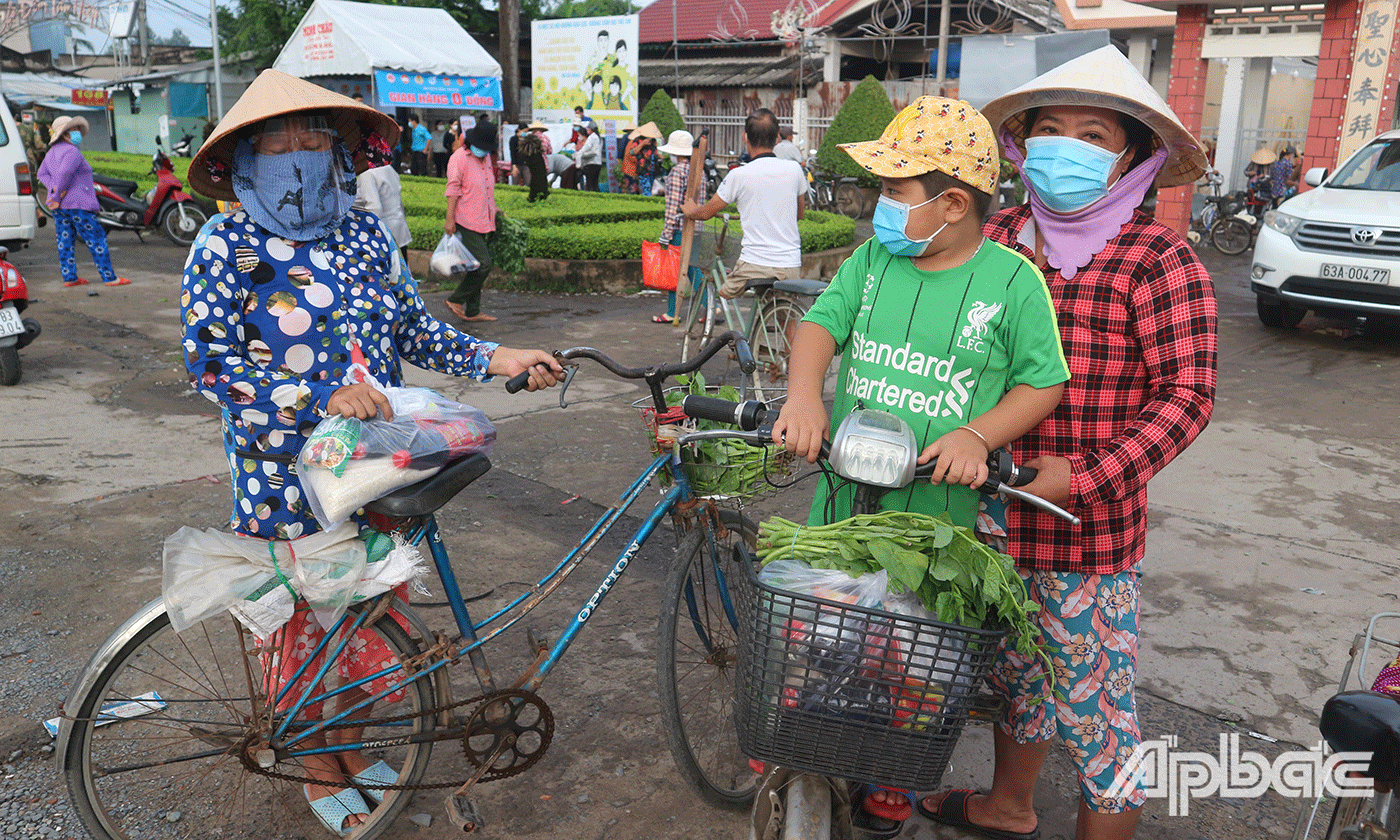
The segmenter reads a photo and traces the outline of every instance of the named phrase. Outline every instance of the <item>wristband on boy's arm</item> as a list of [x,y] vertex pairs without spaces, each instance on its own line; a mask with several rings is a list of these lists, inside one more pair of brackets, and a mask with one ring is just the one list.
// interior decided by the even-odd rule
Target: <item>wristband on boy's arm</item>
[[974,428],[965,424],[958,427],[960,429],[964,429],[970,431],[982,441],[990,453],[992,448],[989,442],[983,435]]

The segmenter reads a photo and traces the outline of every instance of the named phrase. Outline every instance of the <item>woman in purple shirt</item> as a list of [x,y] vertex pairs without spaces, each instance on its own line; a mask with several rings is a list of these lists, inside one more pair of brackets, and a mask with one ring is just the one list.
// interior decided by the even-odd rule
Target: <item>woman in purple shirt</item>
[[92,168],[79,149],[83,134],[89,129],[85,118],[64,116],[54,120],[51,129],[50,148],[38,170],[38,177],[47,189],[46,204],[54,216],[62,279],[65,287],[85,285],[89,282],[77,276],[74,248],[74,233],[81,238],[90,252],[105,286],[128,285],[130,280],[115,275],[111,262],[106,236],[95,215],[100,209],[95,193]]

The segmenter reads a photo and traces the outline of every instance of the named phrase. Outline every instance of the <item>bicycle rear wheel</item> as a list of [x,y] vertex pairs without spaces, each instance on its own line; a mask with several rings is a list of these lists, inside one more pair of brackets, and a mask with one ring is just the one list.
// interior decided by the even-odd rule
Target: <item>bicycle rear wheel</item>
[[859,219],[864,213],[864,196],[861,190],[855,183],[841,183],[836,186],[834,196],[834,203],[837,211],[853,219]]
[[[91,687],[78,701],[75,720],[65,722],[63,768],[74,809],[87,831],[98,840],[181,840],[195,836],[247,840],[283,840],[326,836],[304,797],[301,782],[273,778],[251,770],[261,758],[277,758],[269,771],[294,776],[306,776],[299,753],[305,745],[280,750],[266,738],[271,729],[262,703],[251,696],[261,692],[262,673],[252,637],[227,613],[176,634],[163,611],[134,632],[105,665]],[[432,743],[388,745],[387,740],[425,733],[435,727],[433,717],[420,715],[434,706],[432,680],[421,677],[406,684],[402,701],[382,701],[354,718],[365,723],[363,741],[377,744],[361,752],[371,763],[382,759],[399,773],[396,784],[419,784],[427,768]],[[354,836],[358,840],[376,837],[389,827],[408,802],[411,790],[389,790]],[[365,631],[378,637],[400,661],[419,652],[417,644],[387,615]],[[154,691],[159,697],[143,701],[149,713],[102,725],[97,718],[113,704],[130,704]],[[404,722],[389,719],[412,714]]]
[[[762,305],[750,332],[749,341],[757,366],[753,375],[753,385],[760,393],[786,389],[792,342],[807,308],[790,298],[781,296],[771,296]],[[760,394],[758,398],[763,399],[768,394]]]
[[738,648],[737,614],[732,593],[739,582],[748,553],[733,551],[737,545],[752,548],[756,542],[756,525],[736,512],[721,510],[720,517],[729,534],[721,540],[710,527],[695,527],[683,540],[668,573],[658,629],[657,669],[663,730],[678,771],[694,791],[711,804],[737,810],[745,809],[752,801],[758,782],[738,744],[734,715],[734,672]]
[[815,187],[816,195],[816,205],[815,209],[826,211],[834,211],[834,203],[832,186],[830,182],[818,180]]

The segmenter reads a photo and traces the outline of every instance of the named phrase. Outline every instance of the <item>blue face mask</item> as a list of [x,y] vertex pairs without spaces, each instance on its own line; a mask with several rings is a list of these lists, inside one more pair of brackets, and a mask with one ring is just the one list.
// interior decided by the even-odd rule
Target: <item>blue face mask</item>
[[276,155],[257,154],[247,140],[241,140],[234,150],[232,183],[235,194],[255,223],[277,236],[299,242],[315,241],[331,233],[350,210],[356,193],[355,175],[348,151],[338,140],[332,149],[321,151],[300,150]]
[[1041,201],[1051,210],[1058,213],[1072,213],[1087,208],[1105,196],[1109,190],[1108,179],[1126,150],[1117,154],[1085,141],[1063,136],[1038,136],[1026,138],[1026,155],[1022,173]]
[[919,240],[909,240],[906,231],[909,215],[912,210],[935,201],[945,193],[940,194],[917,205],[911,205],[898,201],[883,194],[879,196],[872,220],[874,231],[878,240],[895,256],[914,257],[921,256],[933,239],[947,227],[946,222],[929,237]]
[[473,145],[474,146],[470,146],[470,151],[476,158],[481,159],[485,158],[488,154],[488,152]]
[[78,130],[74,130],[68,133],[69,141],[76,145],[81,144],[83,134]]

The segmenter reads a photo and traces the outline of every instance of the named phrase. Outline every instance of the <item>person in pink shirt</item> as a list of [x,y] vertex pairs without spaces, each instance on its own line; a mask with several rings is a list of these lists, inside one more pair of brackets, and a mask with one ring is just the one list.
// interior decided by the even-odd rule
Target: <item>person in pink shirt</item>
[[454,315],[466,322],[482,322],[497,321],[496,317],[480,312],[481,288],[494,263],[489,242],[496,232],[499,212],[494,199],[494,157],[498,143],[495,124],[488,122],[478,122],[467,134],[461,147],[452,153],[447,166],[447,183],[445,193],[447,200],[445,232],[456,236],[481,265],[477,269],[464,275],[446,303]]

